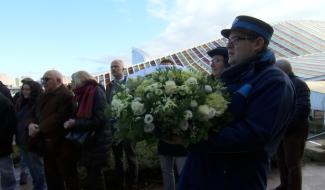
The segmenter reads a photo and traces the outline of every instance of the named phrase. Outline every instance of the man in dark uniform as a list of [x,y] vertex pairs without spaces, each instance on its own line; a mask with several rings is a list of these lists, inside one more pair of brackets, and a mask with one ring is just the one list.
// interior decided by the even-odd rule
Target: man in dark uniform
[[291,115],[294,105],[295,94],[291,81],[284,73],[274,66],[275,58],[274,54],[267,48],[273,33],[273,28],[268,24],[258,19],[248,16],[238,16],[233,23],[231,29],[222,30],[221,33],[228,41],[227,45],[229,58],[228,62],[232,66],[222,73],[221,78],[225,84],[230,94],[231,102],[229,106],[229,110],[233,115],[233,121],[215,133],[211,132],[206,140],[192,146],[182,173],[179,184],[178,189],[209,190],[259,190],[266,189],[269,162],[284,133],[286,125]]

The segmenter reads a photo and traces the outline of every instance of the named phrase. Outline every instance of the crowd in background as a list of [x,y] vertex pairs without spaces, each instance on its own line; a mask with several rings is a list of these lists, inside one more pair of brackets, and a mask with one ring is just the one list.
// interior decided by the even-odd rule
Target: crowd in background
[[[185,189],[250,189],[266,189],[267,175],[272,154],[278,153],[281,178],[281,184],[275,189],[301,189],[301,167],[304,145],[308,132],[308,117],[310,110],[309,90],[307,85],[293,73],[290,63],[285,60],[276,61],[273,53],[267,48],[274,29],[268,24],[258,19],[247,16],[238,16],[233,23],[231,29],[222,30],[221,34],[228,39],[227,47],[220,47],[206,53],[211,57],[211,80],[220,80],[224,82],[231,97],[229,112],[234,116],[230,124],[216,133],[211,132],[207,140],[186,148],[176,140],[172,141],[160,139],[157,146],[157,154],[159,158],[164,190]],[[116,59],[110,63],[111,73],[114,78],[106,87],[101,86],[87,71],[79,71],[72,74],[69,88],[63,84],[63,76],[58,70],[47,70],[41,79],[41,84],[29,78],[23,79],[20,91],[12,98],[8,89],[0,82],[0,177],[2,190],[12,190],[16,188],[16,182],[13,163],[11,159],[13,136],[20,153],[20,184],[25,184],[29,172],[33,181],[33,190],[63,190],[92,189],[99,190],[110,189],[105,180],[104,169],[109,167],[110,155],[113,155],[117,185],[114,189],[138,189],[139,173],[138,162],[135,150],[136,142],[113,140],[115,119],[104,115],[105,107],[110,105],[113,96],[118,90],[118,85],[127,83],[127,76],[124,76],[124,64],[122,60]],[[85,182],[81,187],[78,172],[79,165],[85,167],[87,173]],[[180,177],[178,183],[175,181],[174,164]],[[162,65],[175,65],[171,60],[163,60]],[[74,135],[79,135],[80,142],[75,142]],[[125,155],[126,162],[122,161]]]

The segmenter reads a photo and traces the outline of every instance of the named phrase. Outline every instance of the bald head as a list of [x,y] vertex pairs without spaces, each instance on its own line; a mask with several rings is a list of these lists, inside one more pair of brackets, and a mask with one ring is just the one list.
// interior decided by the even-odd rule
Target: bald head
[[50,70],[46,71],[42,78],[42,84],[44,85],[45,91],[53,91],[59,87],[63,84],[63,76],[59,71],[55,70]]
[[123,77],[124,64],[122,60],[118,59],[114,60],[111,63],[111,73],[115,79],[119,80],[120,79]]
[[281,60],[276,61],[275,66],[276,66],[286,73],[286,74],[293,73],[291,65],[289,61],[284,59],[279,59]]

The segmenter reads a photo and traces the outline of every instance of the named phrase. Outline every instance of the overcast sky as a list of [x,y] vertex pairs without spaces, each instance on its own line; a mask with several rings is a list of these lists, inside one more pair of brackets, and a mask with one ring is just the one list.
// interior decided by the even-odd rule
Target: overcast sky
[[111,61],[116,58],[122,58],[127,63],[131,63],[131,48],[136,47],[142,49],[154,58],[165,55],[219,38],[221,29],[230,27],[235,17],[239,15],[248,15],[256,17],[272,24],[288,20],[320,20],[325,21],[325,1],[321,0],[208,0],[178,0],[174,1],[166,0],[87,0],[28,0],[16,0],[14,1],[0,1],[0,60],[1,66],[0,73],[5,73],[12,77],[31,76],[37,79],[47,70],[54,68],[69,76],[75,71],[84,70],[93,73],[107,70]]

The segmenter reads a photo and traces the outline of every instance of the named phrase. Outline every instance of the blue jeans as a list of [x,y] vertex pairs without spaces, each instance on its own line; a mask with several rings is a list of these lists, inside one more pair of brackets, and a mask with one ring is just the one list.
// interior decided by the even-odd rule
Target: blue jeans
[[34,190],[45,190],[46,188],[46,182],[44,168],[44,164],[42,158],[38,155],[34,153],[25,151],[22,150],[21,153],[28,168],[30,173],[33,180],[33,184]]
[[20,147],[19,146],[20,158],[20,172],[22,173],[24,173],[22,172],[27,173],[27,165],[26,158],[27,160],[26,155],[24,152],[24,149]]
[[13,162],[9,154],[8,156],[4,156],[0,157],[0,175],[1,189],[6,190],[15,190],[16,185],[16,181],[14,171],[14,167]]
[[162,171],[163,183],[163,189],[166,190],[175,190],[176,187],[175,182],[174,169],[173,171],[174,165],[175,163],[176,165],[178,175],[180,175],[186,160],[186,157],[178,157],[163,155],[159,155],[160,165]]

